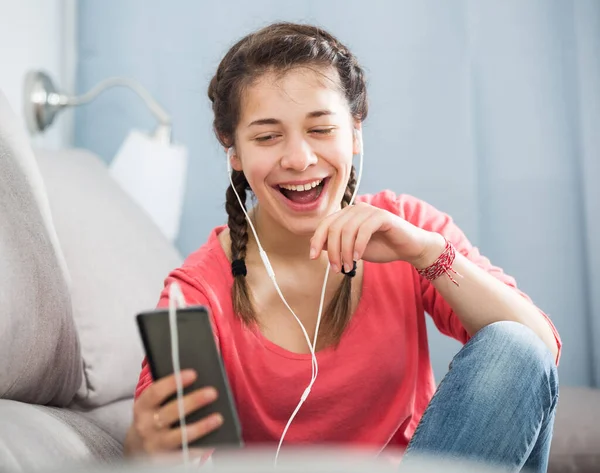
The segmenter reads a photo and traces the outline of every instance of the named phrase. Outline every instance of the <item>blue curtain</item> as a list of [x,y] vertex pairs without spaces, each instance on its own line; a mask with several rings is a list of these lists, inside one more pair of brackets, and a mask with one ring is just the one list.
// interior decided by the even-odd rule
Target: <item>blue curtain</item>
[[[105,77],[120,74],[138,79],[173,113],[175,137],[189,147],[191,159],[186,200],[178,246],[185,255],[201,245],[212,227],[225,221],[224,192],[227,185],[223,152],[213,138],[206,88],[222,54],[242,35],[273,20],[310,21],[330,30],[351,47],[366,68],[369,77],[371,108],[365,127],[365,156],[364,193],[387,188],[415,195],[450,213],[480,250],[517,279],[522,288],[554,319],[565,344],[560,369],[563,384],[600,386],[600,193],[596,183],[600,177],[600,32],[600,3],[595,0],[511,0],[497,1],[395,0],[366,2],[358,0],[287,2],[260,0],[217,1],[209,7],[193,0],[108,0],[104,2],[80,1],[78,89],[83,92]],[[114,90],[77,112],[75,142],[110,161],[130,127],[152,128],[153,121],[138,99],[129,92]],[[442,376],[458,344],[431,330],[432,361],[438,378]]]

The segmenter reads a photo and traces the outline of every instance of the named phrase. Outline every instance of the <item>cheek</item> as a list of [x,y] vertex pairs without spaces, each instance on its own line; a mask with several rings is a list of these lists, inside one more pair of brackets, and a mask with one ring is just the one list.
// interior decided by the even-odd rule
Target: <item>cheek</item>
[[347,139],[341,140],[337,143],[336,150],[335,154],[336,166],[343,169],[349,169],[353,162],[353,148],[351,140],[348,137]]
[[349,178],[350,178],[353,161],[352,147],[343,146],[338,155],[334,165],[337,170],[339,179],[336,191],[337,197],[342,198],[345,192]]
[[337,171],[344,175],[349,176],[351,168],[353,164],[353,158],[352,147],[344,146],[339,149],[335,156],[335,162],[331,163],[339,170]]
[[250,185],[255,192],[258,191],[260,194],[261,190],[260,190],[268,176],[271,168],[268,165],[264,160],[258,160],[256,161],[244,163],[243,170]]

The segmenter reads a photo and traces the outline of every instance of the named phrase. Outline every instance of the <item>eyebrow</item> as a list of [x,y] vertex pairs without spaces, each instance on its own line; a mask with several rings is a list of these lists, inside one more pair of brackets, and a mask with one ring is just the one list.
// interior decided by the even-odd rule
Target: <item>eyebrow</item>
[[[273,118],[266,118],[262,119],[255,120],[248,124],[248,127],[254,126],[265,125],[276,125],[281,124],[280,120]],[[306,115],[306,118],[318,118],[324,116],[328,116],[335,115],[335,112],[328,110],[324,109],[322,110],[318,110],[310,112]]]

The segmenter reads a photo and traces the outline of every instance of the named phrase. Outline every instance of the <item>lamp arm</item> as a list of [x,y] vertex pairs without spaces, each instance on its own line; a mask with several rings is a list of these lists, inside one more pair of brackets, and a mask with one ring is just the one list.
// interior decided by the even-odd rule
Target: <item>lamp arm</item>
[[109,88],[120,86],[128,88],[134,91],[143,100],[159,123],[163,126],[170,127],[172,122],[170,115],[159,104],[141,84],[131,79],[120,77],[112,77],[104,80],[87,92],[79,96],[68,96],[61,93],[60,100],[60,105],[65,106],[76,106],[85,104],[90,102],[105,90]]

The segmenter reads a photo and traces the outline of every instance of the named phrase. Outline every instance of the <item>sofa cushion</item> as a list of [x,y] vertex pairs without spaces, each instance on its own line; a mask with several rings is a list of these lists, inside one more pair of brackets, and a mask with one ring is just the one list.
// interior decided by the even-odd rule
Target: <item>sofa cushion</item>
[[581,387],[561,387],[554,428],[554,432],[550,454],[549,473],[583,473],[600,471],[600,389]]
[[122,458],[122,445],[105,431],[83,416],[67,409],[32,405],[8,400],[0,400],[0,417],[2,421],[0,427],[0,471],[59,471],[59,467],[83,463],[93,465],[118,461]]
[[55,231],[43,182],[27,137],[18,120],[10,108],[4,95],[0,92],[0,358],[0,398],[43,404],[65,405],[70,402],[81,383],[81,360],[77,335],[71,313],[71,302],[68,286],[68,274]]
[[77,325],[80,339],[85,379],[77,395],[76,404],[87,407],[100,406],[120,399],[132,397],[139,376],[143,354],[142,346],[135,322],[136,313],[156,307],[167,274],[181,263],[180,256],[147,215],[134,203],[110,176],[107,167],[98,157],[89,152],[77,150],[55,151],[36,150],[36,156],[45,181],[58,235],[63,249],[71,277],[71,295],[73,303],[73,316]]
[[113,402],[109,404],[81,412],[82,415],[107,432],[120,443],[124,443],[127,432],[131,425],[133,418],[133,398],[129,398]]

